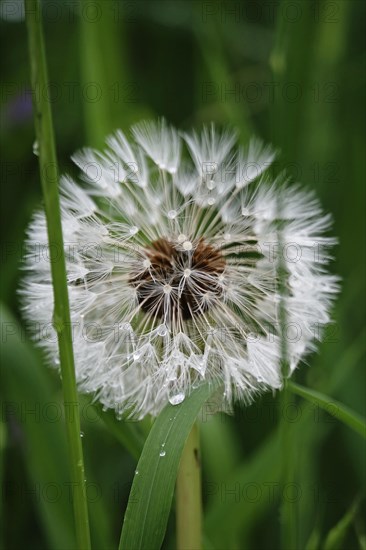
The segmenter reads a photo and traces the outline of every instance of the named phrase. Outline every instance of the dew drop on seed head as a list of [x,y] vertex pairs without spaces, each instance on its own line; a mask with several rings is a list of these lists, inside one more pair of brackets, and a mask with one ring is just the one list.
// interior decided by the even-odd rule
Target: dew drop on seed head
[[137,226],[131,226],[129,230],[130,235],[134,235],[138,233],[139,229]]
[[180,234],[177,239],[179,243],[182,243],[187,240],[187,238],[185,234]]
[[173,396],[169,397],[169,402],[173,405],[177,405],[184,401],[185,397],[185,394],[182,392],[179,393]]
[[216,186],[216,184],[214,180],[209,180],[206,184],[206,185],[209,190],[213,190]]
[[157,333],[158,331],[159,336],[166,336],[167,334],[167,329],[165,325],[160,325],[158,328]]
[[162,450],[161,450],[159,454],[160,457],[164,457],[166,455],[166,451]]
[[171,219],[175,219],[177,216],[177,211],[175,210],[170,210],[168,213],[168,217]]
[[187,251],[188,251],[192,250],[193,246],[191,242],[191,241],[186,240],[183,244],[183,249]]
[[216,200],[214,197],[210,197],[207,201],[208,205],[213,206],[211,205],[215,204]]

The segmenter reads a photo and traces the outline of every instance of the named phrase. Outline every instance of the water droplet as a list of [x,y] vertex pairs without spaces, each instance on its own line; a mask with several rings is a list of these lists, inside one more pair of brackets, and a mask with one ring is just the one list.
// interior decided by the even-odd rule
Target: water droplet
[[137,226],[131,226],[129,230],[130,235],[134,235],[138,233],[139,229]]
[[210,197],[207,201],[208,205],[212,205],[215,204],[216,200],[214,197]]
[[80,438],[83,438],[84,436],[84,432],[80,432]]
[[34,155],[39,156],[39,144],[37,140],[35,140],[33,144],[33,153]]
[[185,394],[182,392],[179,393],[173,396],[169,397],[169,402],[173,405],[177,405],[184,401],[185,397]]
[[216,184],[214,180],[209,180],[206,184],[206,185],[209,190],[213,190],[216,186]]
[[161,450],[159,454],[160,457],[164,457],[166,455],[166,451],[162,450]]
[[191,241],[186,240],[183,244],[183,249],[187,251],[188,251],[192,250],[193,246],[191,242]]
[[138,475],[139,473],[139,471],[137,470],[135,470],[135,475]]
[[164,447],[165,445],[165,441],[164,444],[163,442],[161,446]]
[[175,219],[177,216],[177,211],[175,210],[170,210],[168,213],[168,217],[171,219]]
[[167,330],[166,326],[164,325],[160,325],[157,330],[157,331],[160,337],[161,336],[166,336],[168,331]]
[[177,239],[179,243],[182,243],[187,240],[187,238],[185,234],[180,234]]

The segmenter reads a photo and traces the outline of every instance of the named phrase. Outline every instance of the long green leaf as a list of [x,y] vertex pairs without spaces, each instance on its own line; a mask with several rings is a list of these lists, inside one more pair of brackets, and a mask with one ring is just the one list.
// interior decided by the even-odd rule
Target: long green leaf
[[288,389],[293,393],[300,396],[322,408],[349,427],[358,433],[363,437],[366,438],[366,421],[362,416],[341,403],[317,391],[306,388],[292,382],[288,382]]
[[181,455],[191,429],[201,408],[218,386],[206,384],[198,388],[180,405],[167,405],[156,420],[149,434],[139,461],[132,486],[123,526],[119,549],[123,550],[131,548],[135,550],[144,549],[155,550],[160,548],[163,541],[172,501],[176,478]]

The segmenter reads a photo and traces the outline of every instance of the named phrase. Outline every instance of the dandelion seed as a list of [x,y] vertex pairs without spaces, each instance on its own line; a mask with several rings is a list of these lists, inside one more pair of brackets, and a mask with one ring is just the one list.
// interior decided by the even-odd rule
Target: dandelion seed
[[[213,127],[184,137],[186,150],[178,133],[162,121],[156,124],[143,123],[134,128],[135,143],[130,144],[121,131],[108,138],[106,152],[85,150],[73,157],[83,172],[80,185],[65,176],[61,180],[61,206],[77,381],[80,391],[94,394],[104,409],[114,408],[118,417],[126,413],[137,418],[158,414],[167,403],[177,405],[205,380],[222,380],[221,410],[230,410],[234,401],[250,402],[257,392],[282,388],[280,307],[285,307],[288,330],[287,354],[291,373],[307,353],[315,350],[315,340],[321,337],[321,328],[330,321],[329,311],[338,288],[338,279],[326,270],[334,240],[326,234],[331,224],[330,216],[324,215],[314,193],[287,184],[284,174],[271,182],[265,172],[275,158],[274,150],[253,139],[246,149],[233,151],[236,137],[228,132],[221,134]],[[29,226],[27,240],[26,274],[21,289],[25,317],[35,326],[48,328],[37,332],[38,341],[55,367],[59,368],[57,338],[51,336],[53,301],[50,265],[46,254],[39,258],[39,246],[47,246],[46,216],[38,211]],[[139,166],[132,178],[125,174],[117,180],[111,168],[111,158],[116,166],[132,163]],[[283,285],[279,284],[280,265],[286,277]],[[89,171],[97,168],[98,178]]]

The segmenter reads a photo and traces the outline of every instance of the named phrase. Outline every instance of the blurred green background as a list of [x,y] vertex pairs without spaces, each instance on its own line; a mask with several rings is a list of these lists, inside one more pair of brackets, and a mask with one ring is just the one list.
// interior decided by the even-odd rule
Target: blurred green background
[[[329,327],[317,355],[311,356],[294,377],[303,384],[322,391],[365,415],[364,323],[365,197],[364,40],[365,3],[359,0],[205,1],[53,1],[43,0],[43,5],[50,88],[37,91],[48,95],[52,104],[60,170],[75,174],[69,155],[84,145],[101,145],[106,134],[117,128],[125,129],[142,118],[163,116],[183,130],[212,121],[237,128],[243,143],[253,133],[282,150],[278,166],[285,167],[295,180],[317,192],[325,209],[334,215],[334,233],[340,240],[331,269],[343,277],[342,291],[334,310],[335,324]],[[23,239],[32,211],[42,203],[37,158],[33,152],[34,140],[26,30],[20,1],[1,1],[1,32],[6,51],[3,55],[1,107],[2,256],[1,293],[4,309],[2,325],[2,407],[0,476],[3,484],[1,543],[4,548],[71,549],[74,539],[63,422],[61,385],[57,374],[46,367],[46,362],[29,341],[20,317],[17,290]],[[325,548],[327,535],[338,523],[338,548],[366,548],[366,534],[364,522],[365,450],[362,439],[327,414],[297,399],[286,415],[292,430],[294,475],[292,487],[281,485],[281,445],[277,433],[280,411],[278,396],[266,395],[248,409],[239,409],[234,417],[202,418],[205,523],[205,546],[215,549],[280,548],[279,527],[281,502],[291,500],[297,521],[298,548]],[[82,427],[94,549],[116,548],[136,461],[123,445],[126,430],[109,416],[109,429],[86,399],[82,397]],[[174,548],[174,517],[172,513],[164,546]]]

